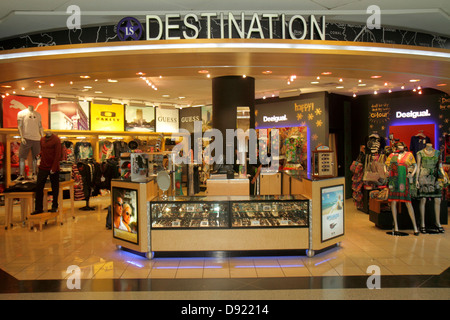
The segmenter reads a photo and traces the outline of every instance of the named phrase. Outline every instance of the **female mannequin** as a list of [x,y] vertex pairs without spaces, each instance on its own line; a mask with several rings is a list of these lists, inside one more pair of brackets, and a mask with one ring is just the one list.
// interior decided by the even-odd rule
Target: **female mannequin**
[[444,172],[440,158],[440,151],[434,149],[431,143],[427,143],[424,149],[417,152],[417,160],[418,170],[416,178],[416,184],[418,191],[418,197],[421,198],[420,203],[421,223],[420,232],[426,233],[425,222],[425,205],[428,197],[434,198],[435,223],[440,233],[445,232],[440,223],[440,208],[442,193],[442,187],[438,182],[439,176],[444,178],[444,183],[447,183],[447,179]]
[[[391,207],[394,223],[394,230],[393,235],[401,235],[398,231],[397,214],[397,202],[405,202],[410,217],[414,228],[414,235],[418,236],[419,234],[417,229],[414,211],[411,202],[409,183],[409,177],[414,176],[417,166],[414,158],[411,152],[405,151],[405,145],[400,141],[397,146],[397,153],[393,153],[387,158],[386,165],[389,171],[388,185],[389,189],[389,195],[388,199],[391,203]],[[408,175],[408,167],[415,167],[412,173]]]

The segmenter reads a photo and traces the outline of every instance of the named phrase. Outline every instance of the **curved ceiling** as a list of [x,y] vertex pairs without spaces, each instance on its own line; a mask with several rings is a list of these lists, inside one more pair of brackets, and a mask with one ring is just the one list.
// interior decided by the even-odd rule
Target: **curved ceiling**
[[[246,75],[256,78],[256,98],[276,96],[292,96],[307,92],[326,91],[347,95],[404,90],[411,90],[415,87],[430,87],[450,93],[450,67],[449,50],[365,43],[354,43],[331,41],[310,41],[272,40],[268,46],[267,40],[214,40],[213,46],[205,46],[209,40],[193,40],[165,41],[153,42],[146,41],[92,45],[57,46],[71,49],[107,47],[110,52],[61,54],[56,55],[0,60],[0,93],[5,94],[41,95],[45,97],[60,97],[86,99],[113,99],[125,102],[180,106],[211,104],[211,78],[226,75]],[[82,11],[81,22],[83,26],[117,23],[118,19],[128,14],[136,16],[152,13],[185,12],[254,11],[255,1],[207,1],[201,0],[179,1],[152,1],[144,0],[134,1],[132,6],[123,1],[111,0],[86,1],[42,0],[38,2],[28,0],[18,2],[0,1],[0,39],[39,31],[65,28],[67,18],[66,8],[72,4],[78,5]],[[449,36],[450,25],[449,21],[450,1],[404,1],[376,1],[381,10],[381,25],[414,30]],[[326,15],[327,21],[365,23],[368,15],[363,13],[374,1],[336,0],[312,0],[293,3],[289,0],[271,1],[259,0],[258,11],[311,13]],[[158,43],[162,46],[160,50],[141,50],[123,51],[118,48]],[[53,47],[3,51],[0,57],[13,52],[52,52]],[[384,51],[373,51],[372,48],[412,50],[420,53],[416,55]],[[362,48],[362,50],[346,50],[349,45]],[[175,47],[179,44],[189,44],[186,48]],[[442,57],[436,57],[433,53],[443,53]],[[109,78],[119,82],[108,82]],[[152,83],[158,90],[151,88]],[[283,48],[280,43],[288,45]]]

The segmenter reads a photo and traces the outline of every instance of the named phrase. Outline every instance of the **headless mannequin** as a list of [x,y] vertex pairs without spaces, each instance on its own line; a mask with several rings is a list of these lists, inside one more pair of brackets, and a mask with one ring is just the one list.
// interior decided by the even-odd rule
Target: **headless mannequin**
[[[20,112],[19,112],[17,120],[18,122],[18,128],[19,134],[21,138],[21,144],[26,147],[27,143],[27,139],[25,138],[27,135],[27,130],[30,130],[30,128],[26,128],[26,124],[23,118],[19,116]],[[25,177],[25,161],[28,155],[27,156],[21,155],[19,152],[20,157],[19,158],[19,179],[20,179]],[[39,131],[33,133],[36,134],[36,139],[38,135],[40,139],[44,134],[41,122],[39,121],[38,127],[35,129]],[[36,157],[33,157],[32,164],[32,173],[35,177],[37,173],[37,164]],[[37,113],[32,105],[29,105],[27,108],[30,114]],[[40,114],[39,117],[40,119]],[[40,140],[35,140],[38,141]]]
[[[394,225],[394,229],[392,233],[389,232],[388,234],[397,235],[406,235],[406,234],[399,232],[398,228],[397,215],[397,201],[391,201],[391,208],[393,219]],[[407,209],[413,225],[414,231],[414,235],[418,236],[419,234],[416,223],[414,211],[411,202],[405,202]],[[398,152],[398,156],[399,160],[403,158],[406,154],[404,147],[401,143],[397,146]],[[407,175],[409,179],[409,176],[414,176],[415,173],[417,169],[417,165],[415,163],[414,165],[414,169],[412,173]]]
[[[437,228],[440,233],[444,233],[444,230],[440,223],[440,211],[441,197],[434,197],[434,201],[435,223]],[[427,199],[428,198],[424,197],[420,199],[420,204],[421,224],[420,231],[423,233],[427,233],[425,226],[425,207]],[[421,167],[421,157],[418,153],[417,158],[418,171],[416,177],[416,185],[419,190],[420,187],[419,178]],[[427,143],[425,148],[425,152],[433,157],[435,150],[431,143]],[[442,163],[439,162],[439,170],[444,178],[444,183],[447,183],[447,179],[443,170]]]

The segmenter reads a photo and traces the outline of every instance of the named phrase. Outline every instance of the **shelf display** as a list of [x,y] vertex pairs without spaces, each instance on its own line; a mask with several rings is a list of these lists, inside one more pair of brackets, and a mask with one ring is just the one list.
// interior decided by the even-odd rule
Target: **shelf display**
[[309,207],[309,200],[300,196],[282,196],[275,200],[272,196],[261,197],[243,196],[241,197],[177,197],[176,200],[171,196],[167,201],[153,201],[151,204],[151,223],[152,229],[171,228],[238,228],[261,227],[308,227]]
[[[169,201],[167,202],[152,202],[151,207],[152,228],[227,228],[229,224],[229,219],[228,202],[193,202]],[[188,201],[192,198],[186,197],[186,200]]]
[[232,222],[232,227],[286,227],[291,226],[304,227],[308,227],[308,215],[309,201],[268,201],[264,202],[231,202]]
[[313,175],[319,177],[334,177],[334,152],[330,150],[327,146],[322,146],[317,148],[313,153],[313,159],[312,163],[313,165]]

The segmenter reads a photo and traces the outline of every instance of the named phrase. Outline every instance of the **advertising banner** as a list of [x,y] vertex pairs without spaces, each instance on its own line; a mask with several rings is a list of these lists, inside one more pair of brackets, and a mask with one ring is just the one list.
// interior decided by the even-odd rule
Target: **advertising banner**
[[194,132],[194,122],[197,121],[202,121],[202,108],[198,107],[191,107],[189,108],[184,108],[180,110],[180,125],[179,123],[180,128],[186,129],[187,130],[192,133]]
[[43,129],[49,129],[49,103],[47,98],[41,98],[22,96],[9,95],[4,98],[2,103],[3,115],[3,128],[18,128],[17,118],[17,114],[22,110],[26,109],[29,105],[33,106],[35,111],[41,115],[41,120]]
[[105,105],[92,103],[91,106],[91,131],[124,131],[124,106],[120,104]]
[[113,207],[113,214],[112,218],[113,226],[113,236],[118,239],[126,241],[135,244],[139,244],[138,231],[139,230],[138,219],[139,212],[138,211],[138,190],[116,187],[112,187]]
[[156,108],[156,131],[158,132],[173,133],[178,132],[179,128],[179,111],[178,109],[174,109]]
[[153,132],[155,132],[155,108],[149,106],[141,107],[129,105],[126,105],[125,110],[125,130],[128,131]]
[[321,241],[324,242],[333,238],[340,236],[344,234],[344,185],[339,185],[335,186],[321,188],[321,215],[322,219],[321,224]]
[[49,128],[59,130],[89,130],[89,102],[79,101],[62,101],[54,99],[50,99],[51,120],[51,124]]

